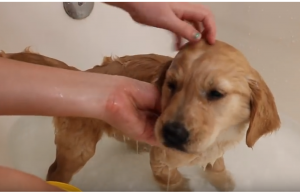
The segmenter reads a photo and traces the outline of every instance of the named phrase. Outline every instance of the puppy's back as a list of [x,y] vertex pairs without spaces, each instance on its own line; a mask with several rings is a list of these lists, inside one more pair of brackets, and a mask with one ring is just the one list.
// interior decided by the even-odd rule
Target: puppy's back
[[166,63],[172,59],[171,57],[153,54],[147,54],[143,55],[138,55],[118,57],[105,57],[103,61],[101,66],[96,66],[91,69],[87,70],[87,72],[100,73],[112,75],[116,75],[129,77],[138,80],[147,82],[154,83],[164,70]]

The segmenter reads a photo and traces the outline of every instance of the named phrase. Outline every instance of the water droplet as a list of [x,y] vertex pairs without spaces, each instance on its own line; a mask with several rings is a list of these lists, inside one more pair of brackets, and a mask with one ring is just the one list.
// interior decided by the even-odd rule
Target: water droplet
[[292,17],[289,19],[293,20],[295,18]]
[[295,40],[292,40],[292,43],[295,43]]
[[264,9],[261,9],[261,11],[264,11]]
[[280,14],[278,17],[279,18],[281,18]]
[[251,33],[249,31],[248,35],[251,36]]

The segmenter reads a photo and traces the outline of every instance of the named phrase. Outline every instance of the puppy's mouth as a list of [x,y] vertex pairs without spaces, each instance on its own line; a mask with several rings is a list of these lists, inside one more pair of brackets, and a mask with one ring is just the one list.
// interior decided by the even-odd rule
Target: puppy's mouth
[[170,144],[170,143],[166,141],[162,143],[164,144],[163,145],[168,148],[178,151],[187,153],[187,151],[185,147],[186,146],[178,145]]

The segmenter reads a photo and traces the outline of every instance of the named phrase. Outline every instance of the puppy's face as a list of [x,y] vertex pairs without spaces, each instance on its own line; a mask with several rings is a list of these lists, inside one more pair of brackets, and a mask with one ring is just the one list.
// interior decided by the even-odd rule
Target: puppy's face
[[162,88],[162,113],[156,125],[156,135],[160,142],[167,147],[190,153],[200,153],[217,141],[226,140],[226,135],[235,135],[227,133],[230,129],[233,133],[238,133],[242,126],[250,122],[250,126],[247,135],[247,146],[252,147],[258,138],[266,133],[278,128],[280,123],[273,97],[267,86],[256,71],[250,67],[247,61],[241,53],[232,47],[222,42],[218,42],[213,46],[209,46],[203,41],[188,45],[179,52],[170,65],[164,76]]

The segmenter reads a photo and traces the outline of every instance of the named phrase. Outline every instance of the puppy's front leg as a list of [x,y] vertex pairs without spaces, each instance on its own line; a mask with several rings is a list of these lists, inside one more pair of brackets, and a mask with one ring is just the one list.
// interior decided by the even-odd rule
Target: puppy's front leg
[[162,190],[171,191],[190,191],[189,187],[188,186],[188,180],[183,177],[182,176],[177,169],[178,168],[171,168],[166,164],[164,160],[166,157],[164,150],[160,148],[156,147],[152,147],[151,151],[150,152],[150,163],[155,180],[158,182]]
[[234,190],[235,186],[234,180],[233,179],[228,171],[227,171],[225,166],[223,157],[217,159],[213,166],[210,164],[208,164],[206,168],[204,173],[206,178],[217,190],[222,191],[230,191]]
[[79,118],[66,118],[61,117],[57,118],[54,118],[54,123],[56,130],[55,138],[56,150],[56,158],[52,165],[48,168],[47,181],[57,181],[66,183],[70,182],[74,174],[78,172],[88,161],[94,155],[97,143],[100,139],[103,132],[100,128],[104,125],[99,121],[91,119]]

